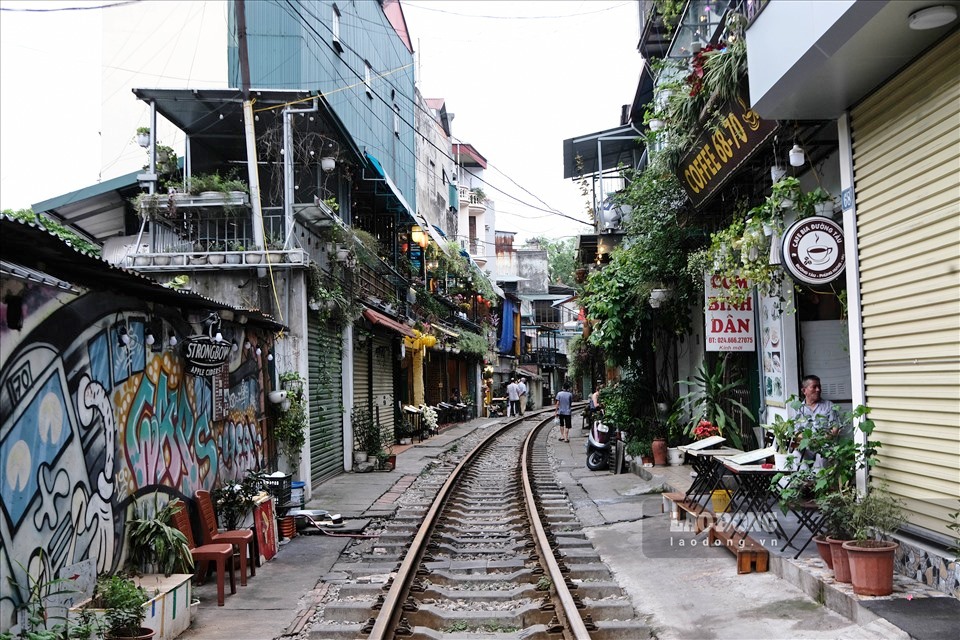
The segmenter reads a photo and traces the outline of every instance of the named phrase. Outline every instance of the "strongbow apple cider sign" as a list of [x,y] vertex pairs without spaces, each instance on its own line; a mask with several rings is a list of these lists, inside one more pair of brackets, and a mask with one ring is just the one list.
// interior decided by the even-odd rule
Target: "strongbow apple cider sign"
[[755,332],[754,300],[752,292],[743,303],[731,304],[718,297],[726,293],[733,287],[751,289],[752,285],[745,278],[738,278],[734,281],[717,275],[706,274],[705,279],[706,326],[705,330],[707,351],[721,352],[734,351],[756,351]]

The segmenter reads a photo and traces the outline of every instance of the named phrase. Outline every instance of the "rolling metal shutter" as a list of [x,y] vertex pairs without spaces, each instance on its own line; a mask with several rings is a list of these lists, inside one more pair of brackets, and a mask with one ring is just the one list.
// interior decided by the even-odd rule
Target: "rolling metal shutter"
[[394,430],[395,416],[394,364],[396,360],[391,336],[375,333],[373,343],[373,357],[372,361],[373,375],[373,403],[376,411],[379,415],[379,423],[384,436],[384,440],[388,445],[396,442]]
[[369,334],[365,334],[364,340],[354,342],[354,369],[353,377],[354,391],[353,395],[354,401],[354,407],[360,409],[370,409],[370,374],[369,369],[370,359],[369,355],[370,345],[370,339]]
[[342,414],[342,337],[339,329],[316,320],[313,314],[308,314],[309,394],[309,416],[311,483],[315,485],[330,477],[343,471],[344,444]]
[[952,537],[946,526],[960,490],[960,247],[960,87],[956,76],[960,63],[960,33],[955,32],[854,109],[851,114],[863,320],[866,397],[877,426],[875,437],[883,443],[873,479],[882,479],[907,504],[908,522],[916,527]]

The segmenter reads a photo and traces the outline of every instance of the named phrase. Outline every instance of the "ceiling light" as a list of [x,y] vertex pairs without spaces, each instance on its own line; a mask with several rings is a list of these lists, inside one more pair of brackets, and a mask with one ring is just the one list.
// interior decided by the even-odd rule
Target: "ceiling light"
[[947,5],[938,5],[924,8],[910,14],[908,20],[909,28],[915,30],[926,30],[938,28],[946,25],[956,20],[958,15],[956,7]]
[[155,342],[155,337],[153,333],[153,332],[148,330],[148,331],[145,337],[145,342],[148,346],[152,346]]
[[170,347],[174,347],[177,345],[178,341],[176,336],[174,332],[172,330],[169,334],[169,345]]

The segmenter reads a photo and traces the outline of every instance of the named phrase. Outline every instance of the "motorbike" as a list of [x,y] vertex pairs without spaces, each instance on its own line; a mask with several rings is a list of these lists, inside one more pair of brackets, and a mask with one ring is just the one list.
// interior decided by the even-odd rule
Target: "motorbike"
[[603,422],[604,415],[602,409],[594,409],[591,429],[587,439],[586,450],[587,456],[586,465],[589,470],[596,471],[608,468],[613,461],[615,455],[616,443],[620,436],[620,432]]

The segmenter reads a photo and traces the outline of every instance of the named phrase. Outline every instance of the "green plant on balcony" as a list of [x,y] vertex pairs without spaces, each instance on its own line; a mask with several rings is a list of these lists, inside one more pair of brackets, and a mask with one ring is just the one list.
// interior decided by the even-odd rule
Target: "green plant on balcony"
[[195,195],[206,192],[218,192],[223,194],[227,194],[231,192],[239,192],[248,193],[248,188],[246,183],[233,177],[226,176],[222,176],[218,173],[210,174],[199,174],[191,176],[188,180],[188,192]]
[[332,212],[337,213],[339,210],[339,204],[336,197],[330,197],[322,200],[322,203],[332,211]]
[[475,356],[479,358],[484,356],[489,348],[488,342],[482,335],[463,330],[460,334],[456,341],[456,346],[463,353]]
[[655,149],[669,170],[674,171],[702,129],[715,129],[719,124],[727,103],[738,95],[742,79],[746,73],[746,47],[744,35],[746,20],[740,13],[730,13],[726,25],[726,39],[705,47],[687,60],[666,59],[656,62],[653,67],[658,76],[657,95],[653,106],[645,116],[645,122],[658,121],[660,126],[649,134],[650,148]]

